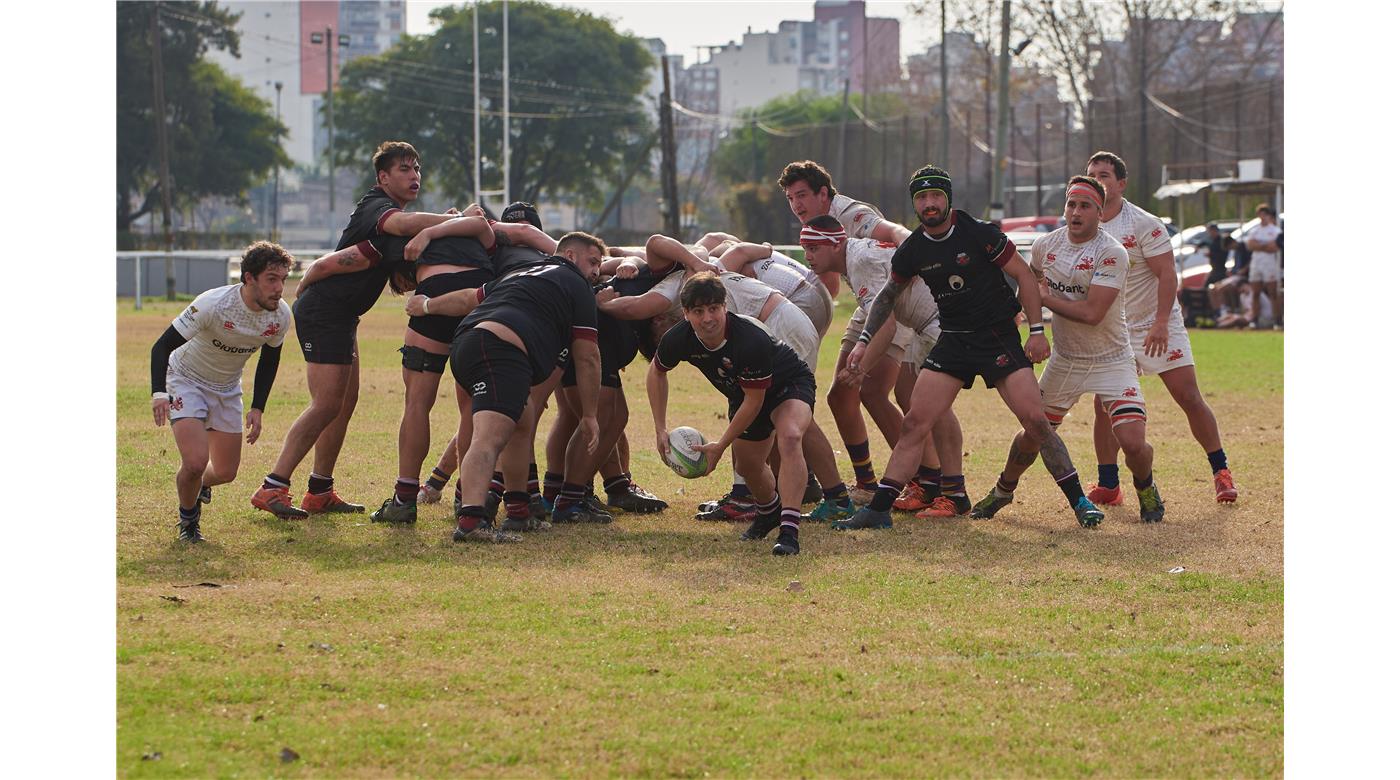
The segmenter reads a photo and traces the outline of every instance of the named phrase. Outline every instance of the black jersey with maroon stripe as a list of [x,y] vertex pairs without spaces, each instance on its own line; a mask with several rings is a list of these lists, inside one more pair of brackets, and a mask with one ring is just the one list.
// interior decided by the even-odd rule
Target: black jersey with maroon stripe
[[961,210],[954,210],[954,226],[942,238],[934,239],[922,230],[915,230],[897,249],[891,260],[891,277],[902,282],[921,276],[938,303],[941,327],[944,332],[976,332],[1015,317],[1022,307],[1001,268],[1016,254],[1015,246],[995,224],[976,219]]
[[550,256],[529,246],[515,245],[500,240],[498,234],[498,242],[494,251],[494,261],[497,274],[504,274],[519,267],[539,262],[548,258]]
[[375,185],[358,202],[336,246],[337,251],[357,244],[383,234],[383,223],[390,215],[402,211],[402,207],[381,188]]
[[457,336],[485,321],[499,322],[514,331],[525,345],[533,369],[532,384],[537,384],[549,376],[561,351],[576,338],[597,340],[597,308],[592,286],[575,265],[560,257],[555,256],[507,271],[482,289],[483,299],[458,327]]
[[314,311],[340,315],[361,316],[376,304],[391,274],[398,272],[412,279],[414,273],[414,265],[403,260],[403,251],[408,239],[386,234],[379,234],[355,244],[362,253],[371,257],[372,263],[369,267],[355,272],[331,275],[305,289],[299,299],[303,313]]
[[697,367],[705,377],[733,403],[743,402],[745,388],[763,388],[768,394],[785,387],[802,374],[811,375],[811,371],[791,347],[775,338],[761,323],[749,317],[728,312],[726,316],[725,338],[719,347],[712,350],[703,344],[688,321],[682,320],[667,331],[660,340],[653,361],[661,370],[670,371],[683,360]]

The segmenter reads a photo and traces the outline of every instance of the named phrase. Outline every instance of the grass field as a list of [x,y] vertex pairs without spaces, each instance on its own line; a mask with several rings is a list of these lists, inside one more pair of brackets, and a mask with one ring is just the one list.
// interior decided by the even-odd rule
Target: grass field
[[[217,489],[202,526],[213,542],[194,548],[176,543],[173,475],[179,462],[168,428],[154,428],[149,411],[149,348],[180,307],[160,302],[134,313],[126,300],[118,305],[117,769],[122,776],[558,776],[1279,776],[1283,765],[1283,335],[1270,332],[1192,332],[1201,386],[1214,407],[1242,496],[1237,507],[1216,506],[1205,457],[1158,380],[1144,382],[1167,521],[1144,526],[1131,497],[1094,532],[1081,529],[1039,464],[1023,479],[1016,503],[988,522],[897,519],[894,531],[842,534],[814,524],[803,529],[801,555],[789,560],[736,540],[740,528],[692,521],[695,504],[725,492],[726,474],[686,483],[664,468],[651,450],[642,363],[626,371],[636,480],[674,504],[662,516],[623,516],[611,526],[557,528],[510,546],[453,545],[450,503],[423,508],[416,528],[373,527],[365,515],[282,523],[247,504],[306,399],[303,360],[289,347],[258,445],[245,448],[238,481]],[[361,323],[362,396],[337,473],[338,492],[374,506],[391,492],[402,397],[398,360],[404,320],[398,299],[386,298]],[[960,397],[969,491],[975,500],[991,487],[1017,425],[992,392],[978,388]],[[671,421],[718,436],[724,406],[698,373],[684,366],[673,375]],[[1087,483],[1094,479],[1090,407],[1082,402],[1061,429]],[[455,407],[446,382],[433,415],[435,438],[450,436]],[[819,386],[829,385],[839,326],[824,344]],[[828,411],[819,403],[817,418],[836,439]],[[303,490],[309,462],[296,475],[295,493]]]

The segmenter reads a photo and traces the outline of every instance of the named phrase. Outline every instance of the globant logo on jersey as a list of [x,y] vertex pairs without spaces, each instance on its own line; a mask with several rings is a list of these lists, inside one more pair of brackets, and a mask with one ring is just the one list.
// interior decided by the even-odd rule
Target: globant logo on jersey
[[223,351],[233,354],[246,354],[256,351],[257,347],[252,347],[244,348],[227,345],[215,338],[212,342],[213,346]]
[[1077,284],[1071,284],[1067,285],[1047,278],[1047,286],[1060,292],[1084,294],[1087,292],[1085,288]]

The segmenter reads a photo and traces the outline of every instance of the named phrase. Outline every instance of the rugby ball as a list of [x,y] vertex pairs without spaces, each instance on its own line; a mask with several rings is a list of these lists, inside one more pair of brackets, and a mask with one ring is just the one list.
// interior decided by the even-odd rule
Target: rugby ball
[[665,460],[667,465],[680,476],[689,479],[699,477],[705,473],[705,462],[704,455],[696,449],[697,445],[706,443],[702,434],[694,428],[682,426],[675,428],[668,432],[669,445]]

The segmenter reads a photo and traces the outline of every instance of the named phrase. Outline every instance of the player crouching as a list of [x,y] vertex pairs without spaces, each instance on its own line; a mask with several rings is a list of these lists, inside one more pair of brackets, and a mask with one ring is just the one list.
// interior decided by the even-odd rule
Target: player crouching
[[[182,462],[176,478],[179,507],[179,539],[191,542],[204,541],[200,528],[201,505],[211,501],[210,487],[234,481],[241,457],[240,435],[246,423],[248,444],[255,444],[261,433],[263,412],[279,366],[281,346],[291,321],[291,309],[282,299],[283,288],[292,263],[292,256],[277,244],[259,241],[249,246],[242,257],[240,283],[203,292],[177,317],[152,347],[152,406],[155,425],[161,426],[169,419]],[[241,376],[250,354],[260,350],[251,409],[243,415]]]
[[[758,320],[726,312],[726,287],[713,272],[700,272],[686,282],[679,296],[685,319],[669,329],[661,339],[647,377],[647,389],[657,437],[657,449],[664,459],[669,443],[666,420],[669,386],[666,374],[683,360],[692,364],[728,399],[730,423],[719,440],[699,446],[706,463],[704,474],[710,474],[732,443],[735,469],[744,477],[757,505],[757,517],[741,537],[746,540],[763,539],[777,527],[780,533],[772,551],[775,556],[799,554],[800,506],[808,475],[801,442],[812,421],[816,390],[813,372],[791,347],[777,340]],[[767,462],[775,440],[781,456],[776,494],[773,474]]]

